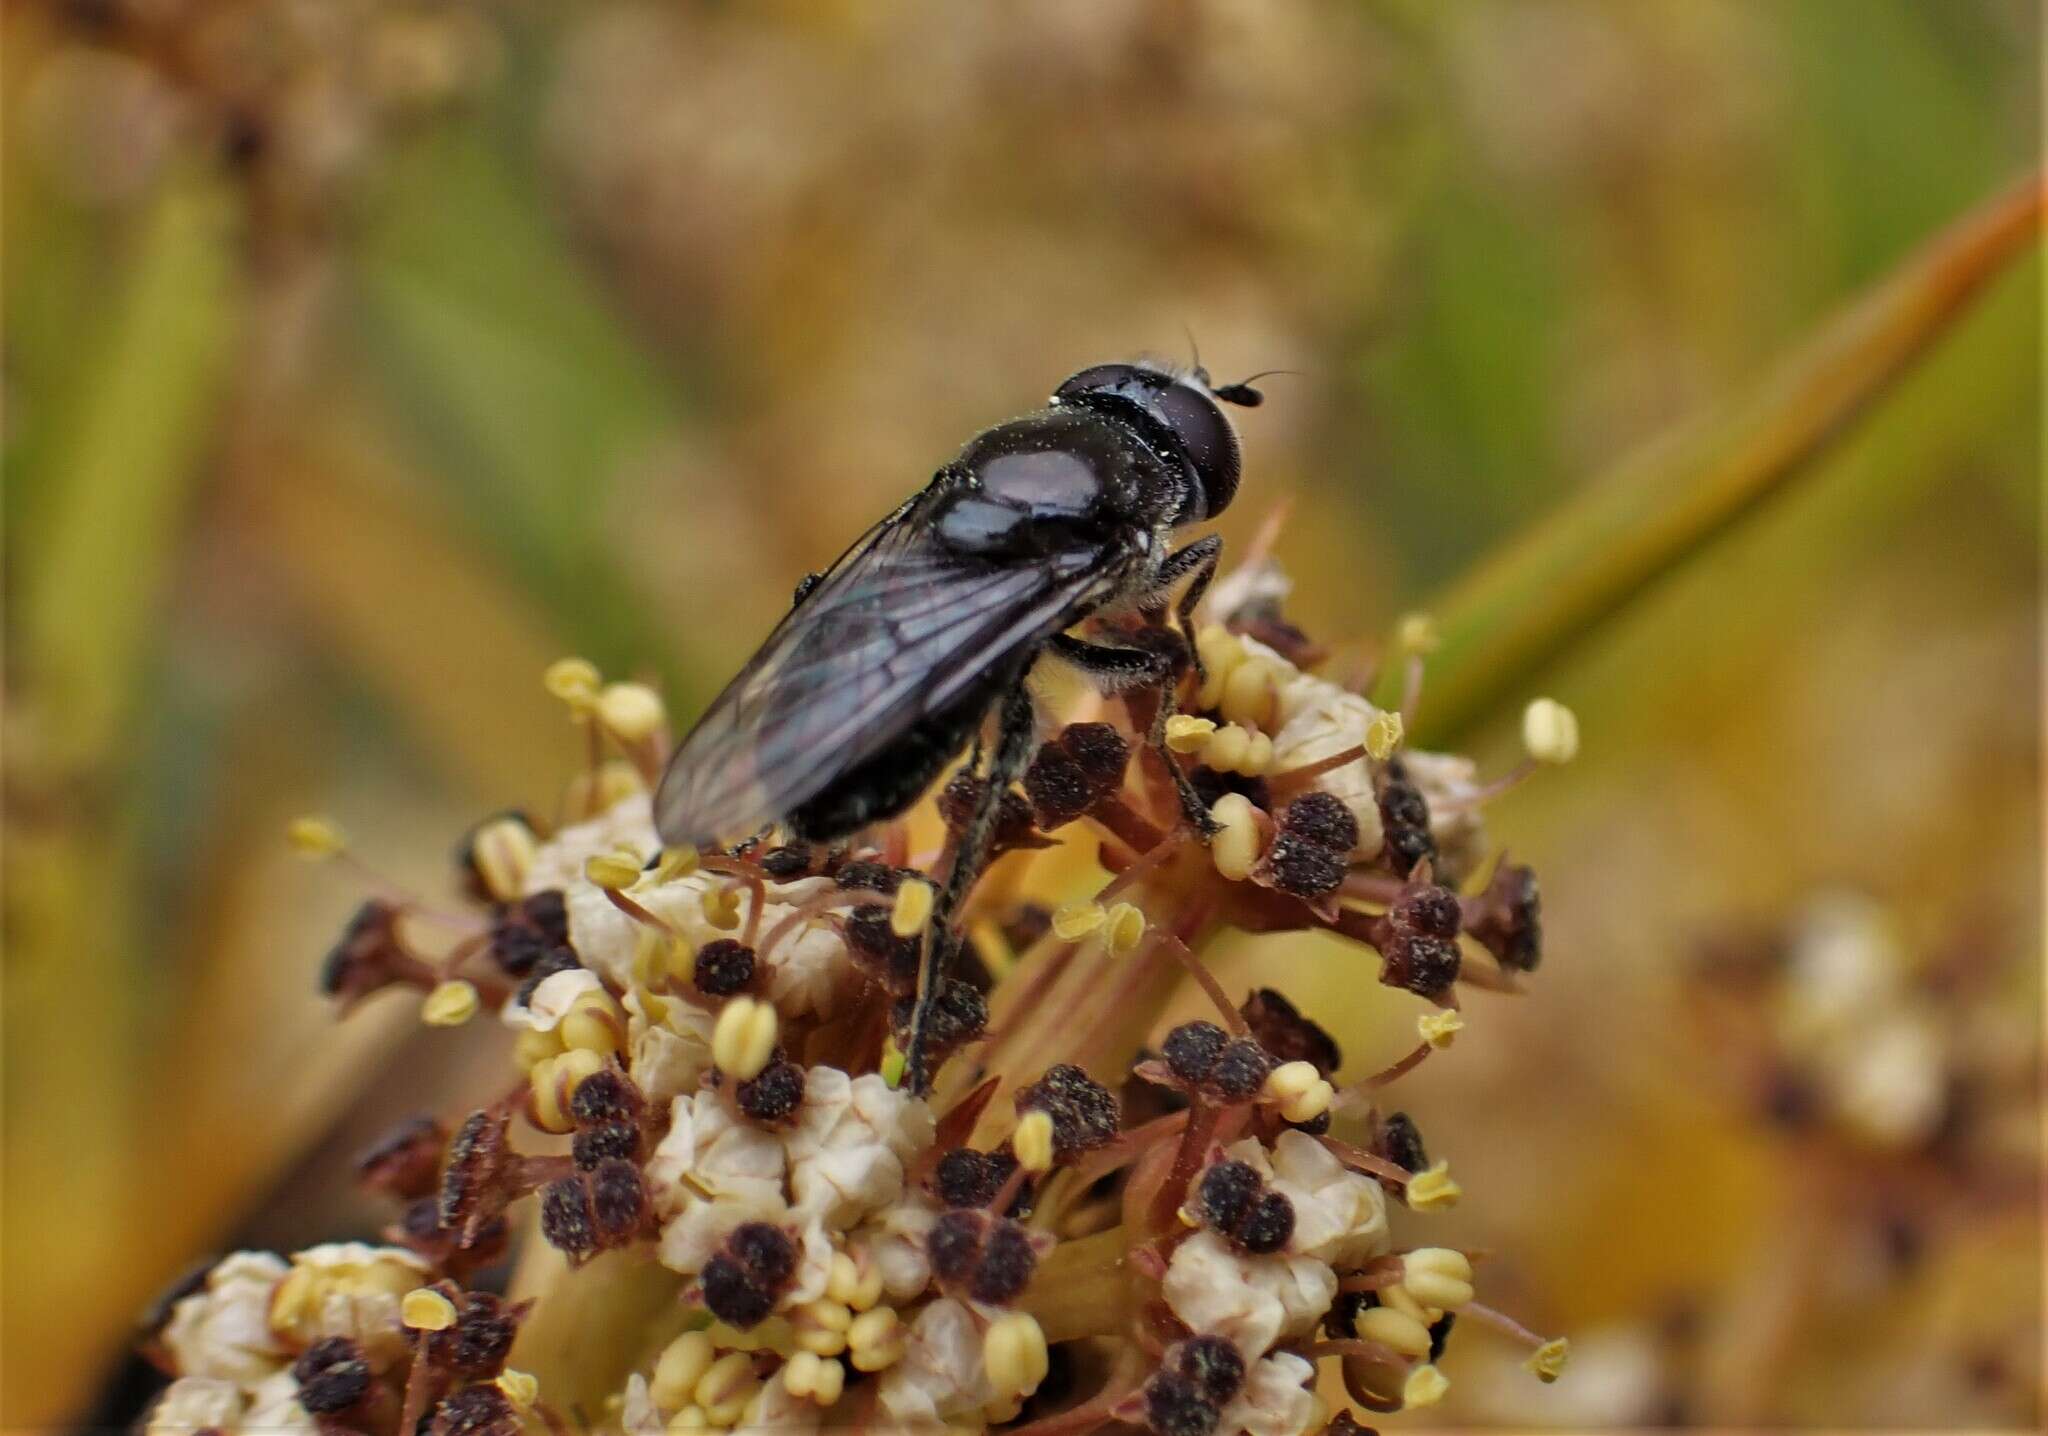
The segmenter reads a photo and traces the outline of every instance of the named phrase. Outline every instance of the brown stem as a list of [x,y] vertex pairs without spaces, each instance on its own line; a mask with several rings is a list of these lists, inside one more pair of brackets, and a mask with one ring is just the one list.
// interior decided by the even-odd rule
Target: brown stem
[[1381,1179],[1405,1185],[1413,1174],[1396,1163],[1348,1143],[1325,1135],[1317,1139],[1346,1166]]

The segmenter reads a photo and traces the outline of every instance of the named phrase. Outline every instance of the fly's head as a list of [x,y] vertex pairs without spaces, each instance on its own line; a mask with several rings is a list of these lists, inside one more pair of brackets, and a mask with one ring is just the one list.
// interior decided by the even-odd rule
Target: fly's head
[[1241,454],[1237,434],[1221,404],[1255,407],[1263,397],[1246,383],[1212,387],[1207,372],[1198,367],[1183,373],[1145,362],[1099,364],[1078,372],[1062,383],[1054,393],[1053,403],[1114,415],[1136,425],[1154,445],[1180,461],[1191,482],[1171,521],[1176,525],[1213,519],[1229,506],[1241,477]]

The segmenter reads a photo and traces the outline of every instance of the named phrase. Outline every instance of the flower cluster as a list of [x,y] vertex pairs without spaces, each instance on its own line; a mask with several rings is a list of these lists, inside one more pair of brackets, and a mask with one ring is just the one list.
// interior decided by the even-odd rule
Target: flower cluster
[[[602,1411],[573,1396],[577,1416],[624,1432],[997,1426],[1044,1436],[1128,1422],[1167,1436],[1358,1429],[1316,1389],[1319,1368],[1357,1405],[1382,1413],[1441,1399],[1445,1345],[1462,1317],[1526,1340],[1533,1373],[1553,1380],[1565,1352],[1476,1300],[1474,1256],[1406,1234],[1462,1191],[1384,1089],[1456,1039],[1466,990],[1518,991],[1542,953],[1538,886],[1529,868],[1488,856],[1478,808],[1521,772],[1483,784],[1469,760],[1405,746],[1427,631],[1404,629],[1407,700],[1389,710],[1313,671],[1323,655],[1279,615],[1276,575],[1263,568],[1222,585],[1191,653],[1171,632],[1131,628],[1119,641],[1171,643],[1182,657],[1178,714],[1156,725],[1158,694],[1127,692],[1051,735],[1001,809],[994,864],[969,903],[961,961],[937,989],[931,1093],[904,1082],[903,1044],[938,887],[982,780],[963,772],[925,807],[832,849],[756,840],[713,852],[663,847],[647,796],[670,743],[659,697],[568,659],[547,680],[590,736],[593,757],[551,833],[519,813],[483,821],[459,849],[472,914],[434,914],[455,939],[428,946],[422,901],[379,896],[365,902],[325,963],[322,985],[343,1006],[409,987],[429,1025],[498,1018],[518,1085],[454,1121],[412,1120],[363,1158],[362,1179],[399,1204],[384,1246],[231,1256],[170,1302],[152,1347],[175,1376],[151,1428],[345,1427],[362,1432],[505,1433],[567,1422],[553,1389],[572,1357],[539,1336],[550,1297],[572,1289],[588,1308],[658,1272],[661,1316],[634,1330]],[[1337,1040],[1277,989],[1228,995],[1201,958],[1214,934],[1322,930],[1378,953],[1379,980],[1423,999],[1413,1049],[1380,1072],[1347,1072]],[[565,1273],[536,1285],[540,1308],[466,1285],[502,1255],[526,1210]],[[1525,722],[1530,764],[1568,760],[1577,741],[1570,712],[1546,701]],[[1055,847],[1094,854],[1094,892],[1060,905],[1040,890]],[[1208,994],[1211,1017],[1156,1031],[1169,998],[1190,977]],[[1169,762],[1211,806],[1217,831],[1199,837],[1183,821]],[[355,861],[332,826],[307,820],[293,834],[303,851]]]

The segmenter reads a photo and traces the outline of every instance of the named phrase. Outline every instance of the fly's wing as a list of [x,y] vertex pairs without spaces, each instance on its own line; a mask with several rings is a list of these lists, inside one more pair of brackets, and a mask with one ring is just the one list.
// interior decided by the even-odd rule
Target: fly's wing
[[822,578],[709,708],[672,755],[655,800],[656,825],[665,842],[702,845],[748,835],[778,821],[852,768],[879,753],[920,719],[942,711],[985,675],[1070,623],[1090,591],[1108,582],[1101,545],[1078,545],[1023,565],[963,558],[940,545],[924,517],[936,496],[930,490],[877,525]]

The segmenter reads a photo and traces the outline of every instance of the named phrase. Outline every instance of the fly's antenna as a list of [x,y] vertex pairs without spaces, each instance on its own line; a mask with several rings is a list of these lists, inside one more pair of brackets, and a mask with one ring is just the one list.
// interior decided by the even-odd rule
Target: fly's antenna
[[1192,359],[1190,374],[1205,386],[1209,383],[1209,375],[1201,362],[1198,343],[1191,325],[1184,321],[1183,328],[1188,341]]
[[1252,386],[1255,381],[1273,375],[1284,375],[1299,376],[1300,371],[1274,369],[1256,373],[1242,380],[1215,388],[1211,391],[1214,397],[1225,402],[1248,408],[1259,406],[1263,401],[1263,394]]

